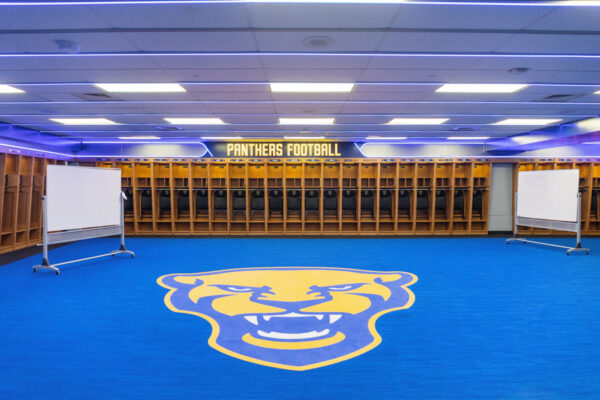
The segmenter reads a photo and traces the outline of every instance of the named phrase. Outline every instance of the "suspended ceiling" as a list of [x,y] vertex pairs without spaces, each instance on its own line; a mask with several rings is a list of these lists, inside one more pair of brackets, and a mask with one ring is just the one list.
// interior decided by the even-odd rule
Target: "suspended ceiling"
[[[151,135],[175,140],[214,137],[274,138],[296,134],[348,139],[382,136],[446,140],[454,136],[503,138],[541,127],[490,125],[506,118],[557,118],[563,124],[599,115],[600,104],[600,60],[600,7],[525,5],[444,4],[438,0],[435,4],[316,4],[191,2],[187,4],[149,1],[142,4],[76,4],[13,6],[0,2],[0,82],[24,90],[24,94],[0,94],[0,121],[79,141],[115,140],[120,136]],[[354,90],[346,94],[271,93],[268,82],[355,82]],[[158,94],[107,94],[92,83],[132,83],[181,83],[187,93]],[[434,92],[444,83],[525,83],[531,86],[512,94],[463,94]],[[49,120],[63,117],[103,117],[119,123],[111,126],[65,126]],[[279,117],[334,117],[335,126],[281,126]],[[449,120],[441,125],[385,126],[394,117],[443,117]],[[220,117],[226,125],[170,125],[163,119],[170,117]],[[71,40],[79,49],[75,54],[58,47],[57,40]]]

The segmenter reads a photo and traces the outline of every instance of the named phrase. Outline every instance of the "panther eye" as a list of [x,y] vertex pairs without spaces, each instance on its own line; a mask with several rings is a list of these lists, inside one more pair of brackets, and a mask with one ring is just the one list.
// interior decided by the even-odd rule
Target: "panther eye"
[[324,288],[325,289],[329,291],[347,291],[352,290],[364,285],[363,283],[358,283],[356,284],[351,284],[336,286],[332,286]]
[[255,288],[251,287],[242,286],[224,285],[211,285],[217,287],[222,290],[238,293],[243,292],[251,292],[255,290]]

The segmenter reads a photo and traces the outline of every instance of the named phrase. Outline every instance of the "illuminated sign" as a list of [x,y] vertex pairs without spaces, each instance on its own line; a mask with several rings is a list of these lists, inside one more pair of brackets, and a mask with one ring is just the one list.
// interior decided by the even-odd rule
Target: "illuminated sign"
[[362,155],[353,143],[349,142],[326,142],[322,141],[316,142],[275,142],[257,142],[234,141],[230,142],[207,142],[205,143],[213,157],[242,158],[250,157],[267,158],[290,158],[323,157],[333,158],[340,157],[362,157]]

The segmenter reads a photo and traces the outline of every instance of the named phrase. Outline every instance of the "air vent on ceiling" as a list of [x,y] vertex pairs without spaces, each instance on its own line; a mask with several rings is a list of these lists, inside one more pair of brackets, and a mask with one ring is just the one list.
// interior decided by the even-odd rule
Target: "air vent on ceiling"
[[542,99],[541,100],[541,101],[548,102],[564,102],[574,100],[584,95],[582,94],[553,94],[555,95],[550,95]]
[[74,95],[84,100],[89,101],[111,101],[122,100],[118,98],[105,93],[78,93]]
[[312,36],[306,37],[303,41],[303,43],[306,47],[311,48],[325,48],[331,46],[334,42],[334,41],[331,37],[318,35],[316,36]]

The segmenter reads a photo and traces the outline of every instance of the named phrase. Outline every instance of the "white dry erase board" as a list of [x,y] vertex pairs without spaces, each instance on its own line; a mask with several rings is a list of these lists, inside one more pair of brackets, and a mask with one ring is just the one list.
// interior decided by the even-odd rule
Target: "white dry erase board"
[[121,169],[115,169],[55,165],[47,165],[46,191],[48,231],[66,230],[115,225],[121,225],[121,205],[120,201],[121,185]]
[[517,216],[526,218],[573,222],[577,222],[577,197],[579,189],[579,169],[574,169],[562,170],[522,171],[518,172],[518,187]]

